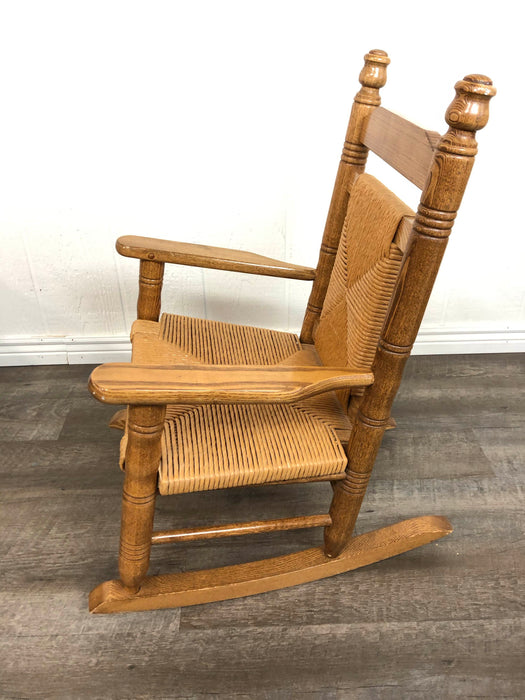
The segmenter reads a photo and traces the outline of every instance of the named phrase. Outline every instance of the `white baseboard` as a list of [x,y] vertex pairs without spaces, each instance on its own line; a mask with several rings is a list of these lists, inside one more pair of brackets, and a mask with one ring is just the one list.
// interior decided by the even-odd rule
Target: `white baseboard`
[[50,365],[55,364],[99,364],[105,362],[129,362],[131,357],[131,344],[128,337],[111,338],[107,337],[81,338],[67,337],[65,338],[32,338],[0,339],[0,366]]
[[[103,337],[81,338],[68,337],[64,338],[24,338],[0,339],[0,366],[50,365],[55,364],[97,364],[105,362],[125,362],[130,360],[131,348],[129,339],[125,337],[109,338]],[[525,352],[525,331],[506,330],[502,331],[448,332],[421,331],[414,347],[413,355],[498,353],[511,352]]]
[[513,352],[525,352],[525,330],[507,330],[471,331],[421,331],[418,336],[413,351],[413,355],[458,354],[506,353]]

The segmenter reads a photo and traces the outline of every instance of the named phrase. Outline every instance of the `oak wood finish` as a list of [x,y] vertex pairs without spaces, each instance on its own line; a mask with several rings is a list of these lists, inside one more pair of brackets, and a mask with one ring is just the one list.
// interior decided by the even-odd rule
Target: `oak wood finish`
[[316,272],[316,276],[308,302],[300,337],[302,342],[313,343],[316,327],[321,313],[336,255],[347,209],[350,192],[357,177],[364,171],[369,150],[363,142],[363,137],[367,121],[373,111],[379,106],[381,101],[379,91],[386,83],[386,71],[390,60],[383,50],[373,50],[364,56],[365,64],[359,76],[361,88],[355,97],[347,129],[346,136],[325,226]]
[[148,610],[201,604],[253,595],[317,580],[362,567],[402,553],[444,537],[452,532],[452,527],[446,518],[439,516],[423,516],[398,523],[351,539],[338,559],[330,559],[324,553],[322,548],[314,548],[270,559],[213,569],[146,577],[137,594],[132,594],[117,580],[104,582],[91,592],[89,602],[91,613],[104,613]]
[[352,533],[378,450],[390,416],[391,407],[400,384],[404,367],[412,349],[471,170],[477,150],[475,131],[484,127],[488,120],[488,102],[495,93],[491,80],[481,75],[470,75],[455,85],[456,96],[445,114],[449,130],[439,143],[423,193],[413,227],[413,237],[402,286],[380,342],[373,369],[375,377],[374,386],[366,390],[353,427],[347,452],[348,457],[347,478],[336,483],[330,512],[333,524],[325,530],[325,549],[328,555],[337,557]]
[[187,528],[175,530],[165,530],[152,532],[152,544],[162,544],[176,542],[212,539],[226,537],[275,532],[279,531],[320,527],[325,527],[331,524],[331,518],[329,514],[314,515],[259,521],[254,521],[200,528]]
[[[148,366],[108,365],[93,372],[90,387],[94,396],[107,403],[130,403],[120,562],[120,581],[110,581],[96,588],[90,596],[90,609],[96,613],[189,605],[244,596],[330,576],[394,555],[446,535],[451,529],[446,519],[426,516],[351,538],[384,430],[390,425],[390,410],[428,300],[476,154],[475,132],[487,123],[489,99],[496,93],[487,77],[473,74],[456,84],[456,97],[445,114],[449,129],[436,146],[435,132],[424,132],[383,110],[371,119],[380,102],[379,88],[385,85],[388,56],[381,50],[368,53],[360,79],[362,87],[354,101],[343,154],[330,207],[314,284],[304,320],[301,341],[311,343],[315,336],[353,184],[364,169],[369,145],[424,190],[410,233],[403,224],[406,257],[398,290],[391,302],[371,373],[355,372],[328,367]],[[315,549],[269,560],[204,571],[146,577],[151,545],[156,477],[166,403],[288,403],[326,391],[352,387],[366,387],[357,410],[347,450],[348,466],[343,479],[335,483],[329,524],[325,529],[325,550]],[[159,308],[161,268],[145,268],[146,264],[162,265],[162,261],[140,259],[145,290],[144,317],[156,321]],[[211,529],[160,532],[160,537],[171,539],[221,535],[233,526]],[[239,525],[238,530],[268,526],[258,522]],[[412,151],[408,158],[397,153],[396,148]],[[396,147],[386,143],[389,137],[396,138]]]
[[148,570],[157,486],[157,472],[160,459],[160,438],[163,430],[165,406],[130,406],[128,420],[128,436],[125,477],[123,489],[121,531],[119,558],[119,572],[122,585],[131,592],[136,592]]
[[96,368],[91,375],[89,385],[91,393],[99,400],[107,404],[162,405],[177,403],[196,405],[210,403],[290,403],[309,398],[328,391],[346,388],[368,386],[373,380],[373,374],[358,372],[344,368],[289,366],[258,367],[250,366],[175,365],[167,367],[131,365],[127,363],[109,363]]
[[434,153],[441,139],[441,135],[436,132],[426,130],[379,106],[371,114],[367,123],[363,139],[365,145],[419,188],[423,189],[434,157]]
[[168,263],[239,272],[277,277],[311,281],[315,278],[315,269],[303,266],[291,264],[254,253],[233,249],[152,238],[135,236],[123,236],[116,241],[116,249],[123,256],[161,263]]
[[139,292],[137,306],[137,317],[144,320],[157,321],[160,315],[162,286],[163,282],[164,268],[164,263],[148,260],[140,260],[139,285]]

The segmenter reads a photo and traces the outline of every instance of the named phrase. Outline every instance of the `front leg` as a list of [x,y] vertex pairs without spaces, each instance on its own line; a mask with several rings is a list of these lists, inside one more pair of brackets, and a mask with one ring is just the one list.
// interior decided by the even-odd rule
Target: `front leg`
[[125,479],[123,489],[119,565],[120,578],[124,586],[131,592],[137,592],[147,572],[149,564],[157,484],[157,476],[161,455],[161,438],[164,424],[165,406],[130,406],[128,418],[128,441],[126,453]]

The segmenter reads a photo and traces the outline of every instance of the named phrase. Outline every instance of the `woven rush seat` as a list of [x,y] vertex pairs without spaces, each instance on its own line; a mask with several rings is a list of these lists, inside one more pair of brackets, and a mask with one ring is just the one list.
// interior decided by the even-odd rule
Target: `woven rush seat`
[[[370,175],[362,175],[354,185],[325,302],[313,344],[302,344],[296,334],[164,313],[158,321],[137,320],[132,329],[133,363],[147,365],[202,364],[206,365],[309,366],[315,365],[342,366],[364,371],[370,370],[379,338],[402,264],[406,244],[399,223],[414,212]],[[232,405],[168,406],[161,443],[162,455],[159,471],[159,492],[164,495],[193,491],[217,489],[252,484],[344,478],[346,459],[342,444],[347,442],[351,427],[350,416],[355,416],[362,391],[357,389],[350,409],[351,391],[332,392],[292,405]],[[123,463],[126,446],[125,438],[120,452]]]
[[257,484],[307,480],[337,479],[343,477],[347,461],[344,450],[331,426],[317,417],[313,411],[299,405],[209,405],[179,407],[166,422],[161,444],[162,456],[159,472],[159,492],[163,495]]
[[[290,481],[327,480],[343,478],[347,460],[342,445],[348,440],[351,424],[333,391],[290,405],[255,405],[167,406],[162,446],[162,455],[159,470],[159,492],[164,495],[237,486]],[[139,320],[134,323],[132,330],[133,362],[139,364],[292,365],[317,365],[322,364],[313,345],[302,345],[296,334],[164,313],[159,322]],[[127,440],[125,435],[121,447],[121,464],[123,464]],[[126,419],[122,416],[122,428]]]

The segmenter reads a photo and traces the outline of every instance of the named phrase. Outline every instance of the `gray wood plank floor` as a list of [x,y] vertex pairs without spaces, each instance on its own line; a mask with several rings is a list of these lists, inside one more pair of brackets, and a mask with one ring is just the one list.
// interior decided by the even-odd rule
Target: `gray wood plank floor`
[[[357,528],[361,532],[420,514],[447,514],[456,529],[451,537],[387,561],[323,581],[255,597],[183,609],[93,617],[87,613],[87,594],[94,585],[116,575],[121,476],[117,464],[119,434],[105,426],[114,409],[95,403],[86,390],[90,366],[0,368],[0,523],[0,698],[360,698],[525,698],[525,356],[509,355],[412,357],[393,412],[399,427],[386,435]],[[322,511],[331,496],[328,484],[243,489],[159,499],[157,526],[168,527]],[[320,543],[320,529],[157,548],[152,560],[152,572],[215,566],[274,555]]]

